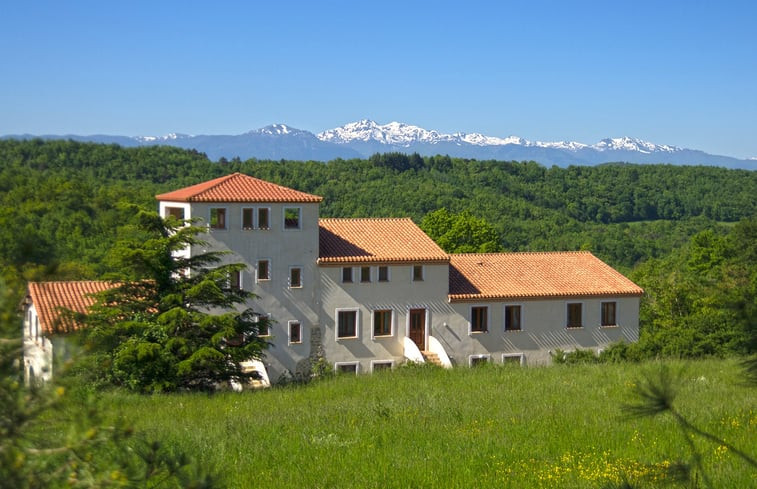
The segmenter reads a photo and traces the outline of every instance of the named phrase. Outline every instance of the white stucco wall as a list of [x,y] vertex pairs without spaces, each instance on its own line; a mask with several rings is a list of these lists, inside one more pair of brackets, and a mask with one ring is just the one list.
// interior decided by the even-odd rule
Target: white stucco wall
[[[285,376],[294,375],[303,368],[310,354],[310,334],[312,327],[318,326],[319,277],[316,262],[318,255],[318,204],[310,203],[287,204],[275,203],[191,203],[190,215],[204,223],[209,222],[211,208],[224,208],[226,212],[226,229],[210,229],[207,235],[201,236],[209,245],[192,251],[196,253],[213,250],[228,250],[232,253],[222,258],[224,263],[243,263],[247,268],[242,274],[241,287],[259,296],[246,306],[269,315],[274,322],[268,339],[272,344],[266,352],[263,361],[273,383]],[[242,208],[253,208],[255,217],[259,207],[269,208],[269,229],[242,229]],[[283,220],[284,208],[300,208],[300,229],[285,229]],[[301,325],[301,343],[289,344],[289,321],[298,321]],[[268,260],[270,265],[270,280],[257,280],[258,260]],[[289,280],[291,267],[302,268],[302,287],[290,288]]]
[[[550,363],[549,352],[558,349],[569,351],[577,349],[592,349],[596,351],[622,339],[627,342],[637,341],[639,328],[639,297],[607,297],[601,298],[534,300],[511,302],[458,302],[451,304],[454,314],[447,318],[442,327],[434,333],[457,365],[469,365],[471,356],[489,355],[492,362],[502,363],[504,355],[512,356],[523,355],[525,364],[534,365]],[[489,319],[487,332],[470,332],[471,310],[472,306],[488,306]],[[521,305],[521,331],[505,331],[505,305]],[[567,303],[582,303],[583,328],[567,328]],[[616,313],[616,326],[601,326],[601,302],[615,302],[617,306]]]
[[[531,365],[550,363],[549,352],[554,350],[599,349],[621,339],[630,342],[638,340],[639,297],[631,297],[475,302],[448,302],[449,264],[424,264],[424,281],[412,281],[412,264],[370,264],[371,282],[361,282],[360,264],[349,265],[353,268],[353,283],[342,283],[342,266],[318,265],[318,204],[160,203],[162,216],[166,207],[186,206],[186,216],[209,221],[210,208],[224,208],[226,212],[226,230],[210,229],[205,238],[209,245],[193,251],[229,250],[233,253],[224,258],[225,263],[243,263],[247,267],[242,276],[242,287],[260,296],[250,304],[254,309],[269,314],[274,321],[269,338],[272,344],[263,360],[273,383],[306,369],[311,352],[311,333],[316,332],[326,360],[331,366],[356,365],[359,373],[371,372],[375,364],[404,363],[403,339],[408,335],[409,311],[413,308],[426,310],[425,339],[432,335],[443,346],[455,366],[468,366],[472,357],[486,356],[495,363],[502,363],[504,357]],[[357,310],[357,338],[336,338],[337,310],[352,309]],[[270,229],[242,229],[242,208],[269,208]],[[372,311],[389,309],[393,312],[391,335],[374,337]],[[471,306],[488,306],[488,331],[484,333],[470,332]],[[507,304],[521,305],[521,331],[504,331],[504,311]],[[604,300],[617,302],[617,325],[600,327],[601,304]],[[567,302],[581,302],[583,328],[567,328]],[[283,216],[285,207],[300,208],[300,229],[284,229]],[[301,323],[301,343],[289,343],[288,327],[291,320]],[[270,280],[256,280],[257,266],[260,259],[270,260]],[[289,287],[290,267],[302,267],[302,288]],[[389,282],[378,281],[378,265],[389,266]]]
[[[360,265],[350,265],[353,269],[353,283],[342,283],[342,266],[320,266],[322,296],[321,321],[325,356],[331,364],[359,362],[359,372],[370,372],[372,361],[393,361],[396,366],[404,361],[403,339],[408,335],[409,311],[413,309],[424,309],[426,313],[426,338],[440,318],[450,312],[445,300],[447,295],[449,266],[445,264],[423,264],[424,276],[422,281],[412,281],[412,265],[407,264],[395,265],[389,264],[389,282],[378,282],[378,265],[366,265],[371,267],[371,281],[367,283],[361,282]],[[338,309],[358,309],[358,334],[356,338],[338,339],[336,331]],[[392,310],[392,335],[373,337],[373,310]]]
[[51,380],[53,375],[53,345],[49,338],[45,337],[40,327],[39,320],[36,309],[32,303],[25,307],[23,326],[24,364],[24,377],[27,384],[33,382],[41,381],[46,382]]

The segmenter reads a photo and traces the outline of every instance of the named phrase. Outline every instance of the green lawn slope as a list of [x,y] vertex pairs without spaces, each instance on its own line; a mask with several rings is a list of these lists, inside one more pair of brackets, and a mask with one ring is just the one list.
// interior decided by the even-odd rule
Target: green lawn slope
[[[670,478],[667,470],[678,462],[691,463],[691,451],[676,422],[668,414],[652,418],[628,418],[621,406],[635,401],[634,388],[644,374],[662,368],[660,363],[531,368],[501,367],[442,369],[430,368],[404,368],[374,375],[340,376],[306,385],[237,394],[140,396],[117,392],[107,394],[104,400],[113,416],[134,424],[137,429],[193,456],[208,469],[220,475],[231,488],[449,487],[578,488],[615,487],[626,478],[637,487],[657,487]],[[754,388],[740,385],[740,365],[734,359],[665,363],[678,377],[677,409],[696,425],[753,454],[757,430]],[[722,445],[697,438],[693,440],[715,487],[757,487],[757,472]]]

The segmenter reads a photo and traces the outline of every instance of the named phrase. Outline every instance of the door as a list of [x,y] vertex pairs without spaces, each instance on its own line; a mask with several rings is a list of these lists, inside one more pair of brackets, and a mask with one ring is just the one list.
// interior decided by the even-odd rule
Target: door
[[425,309],[411,309],[409,312],[409,330],[408,335],[422,352],[426,350],[425,339],[425,333],[426,313]]

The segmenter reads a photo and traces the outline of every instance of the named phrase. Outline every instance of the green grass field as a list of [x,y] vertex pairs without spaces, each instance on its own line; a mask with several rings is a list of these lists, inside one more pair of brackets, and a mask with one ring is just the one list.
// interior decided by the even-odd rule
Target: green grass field
[[[676,423],[668,414],[653,418],[627,418],[620,406],[634,400],[633,388],[644,372],[661,367],[656,363],[641,365],[554,366],[546,368],[488,367],[468,369],[405,368],[369,376],[340,376],[307,385],[240,393],[141,396],[121,393],[107,393],[104,400],[110,412],[133,423],[138,430],[181,449],[235,488],[439,487],[598,488],[626,478],[633,482],[643,481],[657,488],[671,463],[690,460],[690,451]],[[696,425],[755,455],[757,443],[757,388],[740,386],[738,362],[710,360],[698,362],[670,362],[666,364],[681,375],[676,407]],[[694,440],[716,487],[757,487],[757,472],[722,446],[698,438]]]

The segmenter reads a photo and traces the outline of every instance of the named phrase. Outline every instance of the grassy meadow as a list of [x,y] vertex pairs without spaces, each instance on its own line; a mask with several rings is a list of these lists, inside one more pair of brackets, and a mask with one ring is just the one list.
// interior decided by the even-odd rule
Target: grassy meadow
[[[118,392],[106,393],[103,400],[109,412],[134,424],[137,429],[187,453],[234,488],[461,487],[546,488],[598,488],[627,480],[655,487],[661,485],[670,464],[690,460],[690,450],[677,424],[668,413],[654,418],[628,418],[620,407],[635,400],[632,388],[645,372],[661,368],[659,363],[643,364],[556,366],[546,368],[486,367],[470,369],[405,368],[370,375],[333,377],[304,386],[293,386],[256,392],[143,396]],[[757,435],[757,390],[739,384],[740,367],[735,360],[711,360],[694,362],[666,362],[680,377],[675,407],[700,428],[714,433],[755,456]],[[696,437],[694,442],[716,487],[757,487],[757,472],[732,454],[727,448]]]

